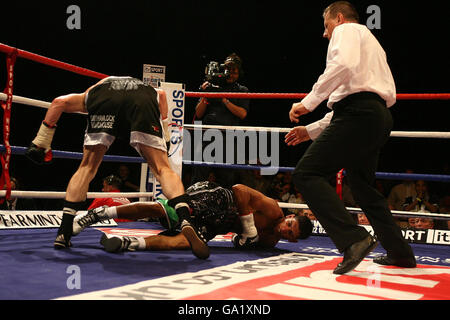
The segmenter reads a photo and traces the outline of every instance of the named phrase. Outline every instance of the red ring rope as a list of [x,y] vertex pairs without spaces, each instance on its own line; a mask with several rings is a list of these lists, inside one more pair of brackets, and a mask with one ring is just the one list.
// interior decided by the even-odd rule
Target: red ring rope
[[[17,57],[23,58],[55,67],[83,75],[101,79],[107,77],[108,75],[62,62],[9,46],[0,43],[0,52],[4,52],[8,54],[13,52],[17,52]],[[220,98],[224,97],[231,98],[260,99],[303,99],[308,93],[236,93],[186,92],[186,97],[198,98],[202,97],[215,98]],[[418,93],[410,94],[407,93],[403,94],[397,94],[397,100],[450,100],[450,93]]]
[[[307,93],[240,93],[230,92],[226,93],[222,92],[214,92],[216,93],[208,92],[185,92],[186,97],[197,98],[203,97],[210,98],[220,98],[224,97],[228,98],[245,99],[302,99],[307,96]],[[397,100],[450,100],[450,93],[437,93],[433,94],[427,93],[420,94],[397,94]]]
[[69,64],[52,59],[42,56],[26,51],[19,49],[14,48],[0,43],[0,51],[4,52],[9,54],[13,52],[17,52],[17,57],[23,58],[58,68],[76,73],[82,75],[88,76],[101,79],[107,77],[107,75]]

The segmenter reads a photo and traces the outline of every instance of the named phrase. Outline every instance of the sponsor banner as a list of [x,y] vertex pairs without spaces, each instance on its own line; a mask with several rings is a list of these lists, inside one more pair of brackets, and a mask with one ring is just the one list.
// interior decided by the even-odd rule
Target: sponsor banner
[[295,253],[290,253],[274,257],[250,261],[237,262],[232,264],[204,270],[179,274],[141,282],[116,288],[66,297],[69,299],[111,299],[116,300],[127,299],[160,300],[158,299],[171,300],[185,299],[197,294],[204,294],[228,286],[233,285],[263,277],[271,276],[302,267],[310,266],[316,263],[334,259],[331,257]]
[[303,267],[269,277],[261,278],[216,290],[207,294],[196,295],[188,298],[194,300],[206,299],[225,300],[243,300],[247,299],[264,300],[291,300],[295,299],[302,300],[448,300],[450,295],[446,287],[449,283],[450,268],[423,266],[413,269],[394,268],[377,265],[371,261],[365,260],[354,270],[344,275],[334,275],[333,271],[337,264],[343,259],[335,257],[331,261],[317,262],[311,266]]
[[[168,113],[171,135],[170,146],[168,152],[169,163],[172,169],[181,177],[182,175],[183,145],[182,132],[182,128],[184,124],[185,100],[185,89],[183,84],[163,82],[159,87],[166,92],[168,107]],[[150,188],[154,194],[154,198],[165,198],[162,192],[161,184],[155,180],[154,176],[149,171],[148,180]]]
[[370,260],[364,260],[355,270],[344,275],[335,275],[331,273],[338,263],[342,261],[342,257],[294,253],[290,253],[267,258],[238,262],[227,265],[194,272],[182,273],[109,289],[64,297],[59,299],[76,300],[80,299],[113,300],[133,299],[140,300],[249,300],[291,300],[295,299],[330,300],[377,300],[381,299],[396,300],[449,300],[450,294],[447,288],[450,284],[450,267],[420,266],[412,269],[396,268],[377,265]]
[[153,86],[155,88],[159,87],[160,83],[165,81],[166,67],[166,66],[153,65],[149,64],[144,64],[143,67],[143,81],[145,84]]
[[[413,243],[429,244],[450,245],[450,230],[444,230],[426,229],[422,230],[418,229],[402,229],[402,233],[404,237],[408,242]],[[313,220],[313,235],[326,235],[326,231],[317,220]],[[369,225],[362,225],[370,234],[374,235],[374,229]]]
[[[61,211],[0,211],[0,229],[24,229],[47,228],[58,228],[61,224],[63,212]],[[104,221],[103,221],[92,226],[117,226],[117,223],[113,219]],[[79,211],[77,215],[82,215],[87,213],[87,211]]]

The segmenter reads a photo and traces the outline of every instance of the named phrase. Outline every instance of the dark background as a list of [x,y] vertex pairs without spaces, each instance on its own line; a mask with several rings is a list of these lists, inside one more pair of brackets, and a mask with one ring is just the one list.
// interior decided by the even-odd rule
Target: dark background
[[[31,52],[110,75],[126,75],[141,78],[144,63],[167,66],[166,81],[184,83],[187,91],[196,91],[202,82],[205,65],[211,60],[223,61],[228,54],[235,52],[243,59],[244,75],[239,81],[252,92],[307,93],[324,69],[328,40],[322,38],[323,30],[322,10],[332,1],[129,1],[49,1],[29,2],[19,1],[14,4],[2,4],[1,33],[0,42]],[[372,31],[385,49],[396,83],[398,93],[436,93],[449,92],[449,75],[448,43],[449,31],[448,14],[443,1],[411,2],[406,1],[354,1],[364,25],[369,16],[366,12],[367,6],[375,4],[381,8],[381,29]],[[401,172],[411,167],[418,173],[431,173],[448,174],[449,140],[392,138],[383,150],[378,171]],[[64,94],[83,91],[97,80],[18,58],[15,69],[14,94],[47,101]],[[391,109],[395,122],[394,131],[450,131],[450,107],[448,101],[400,101]],[[38,167],[20,156],[13,156],[10,173],[21,180],[24,190],[64,190],[79,161],[56,159],[52,166]],[[250,101],[251,110],[243,125],[281,127],[292,127],[287,116],[293,100],[257,100]],[[34,137],[45,114],[44,109],[14,104],[12,114],[12,131],[10,141],[13,146],[27,146]],[[84,116],[62,114],[53,144],[53,149],[81,152],[85,123]],[[281,166],[294,166],[309,143],[293,148],[288,148],[280,143]],[[69,30],[66,26],[67,6],[77,4],[81,9],[81,30]],[[107,154],[138,155],[127,143],[118,141]],[[321,118],[327,111],[325,101],[315,112],[304,117],[300,124],[306,124]],[[186,103],[186,122],[190,124],[197,99],[187,98]],[[98,177],[106,176],[116,170],[117,164],[104,163],[100,169]],[[6,68],[0,73],[1,83],[5,84]],[[131,165],[135,175],[139,175],[139,165]],[[91,191],[101,188],[97,178]]]

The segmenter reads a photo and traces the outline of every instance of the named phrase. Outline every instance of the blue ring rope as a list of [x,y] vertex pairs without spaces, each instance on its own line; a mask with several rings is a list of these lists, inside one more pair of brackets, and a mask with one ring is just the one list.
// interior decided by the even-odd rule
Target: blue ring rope
[[[183,160],[183,165],[193,166],[197,166],[234,169],[254,170],[269,169],[278,169],[278,172],[290,172],[294,171],[295,167],[273,167],[253,165],[217,163]],[[376,172],[376,178],[381,179],[406,180],[419,180],[439,182],[450,182],[450,175],[422,174],[392,173],[382,172]],[[142,157],[135,157],[111,155],[105,155],[102,161],[109,162],[143,163],[147,163]],[[52,150],[53,156],[55,158],[81,160],[83,154],[78,152],[72,152]],[[27,149],[24,147],[11,146],[11,150],[13,154],[24,155]],[[0,145],[0,153],[5,151],[4,145]]]
[[[147,163],[143,158],[139,157],[118,156],[114,155],[105,155],[102,161],[111,162],[116,162],[139,163]],[[68,159],[81,160],[83,155],[82,153],[76,152],[60,151],[56,150],[52,150],[53,158]],[[25,155],[27,148],[23,147],[11,146],[11,150],[13,154],[20,155]],[[0,145],[0,152],[6,151],[4,145]]]
[[[450,175],[421,174],[394,173],[380,172],[376,172],[376,178],[381,179],[406,180],[419,180],[441,182],[450,182]],[[273,167],[253,165],[237,165],[233,164],[213,163],[195,161],[183,160],[183,164],[187,165],[196,166],[203,166],[220,168],[239,169],[246,169],[251,170],[260,169],[270,169],[268,168],[276,169],[280,172],[291,172],[296,169],[293,167]]]

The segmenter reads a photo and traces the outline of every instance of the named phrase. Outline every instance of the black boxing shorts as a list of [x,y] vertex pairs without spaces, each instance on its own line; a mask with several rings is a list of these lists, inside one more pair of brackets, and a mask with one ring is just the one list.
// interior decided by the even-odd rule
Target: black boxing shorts
[[155,148],[167,152],[166,144],[164,139],[156,90],[150,86],[145,85],[142,81],[129,77],[109,77],[102,83],[96,86],[89,91],[86,98],[86,108],[88,112],[88,121],[84,143],[85,146],[102,144],[109,148],[116,138],[121,138],[129,141],[131,146],[134,147],[140,154],[139,145],[141,144]]
[[[230,232],[232,228],[239,218],[238,217],[237,209],[234,202],[232,191],[221,187],[214,183],[206,181],[197,183],[186,189],[186,193],[189,197],[188,204],[191,209],[191,221],[197,229],[201,231],[203,235],[208,241],[220,234],[226,234]],[[160,234],[172,236],[179,233],[180,221],[178,221],[178,225],[172,222],[169,226],[167,217],[160,219],[161,225],[169,229]],[[169,210],[165,206],[165,211],[170,219],[173,219],[174,211],[170,214]],[[177,216],[173,221],[177,220]]]
[[232,228],[238,218],[238,214],[236,206],[234,202],[232,191],[221,187],[214,183],[206,181],[204,182],[199,182],[189,187],[186,191],[190,198],[188,202],[189,205],[192,210],[192,220],[194,224],[203,234],[208,241],[220,234],[226,234],[231,231]]

